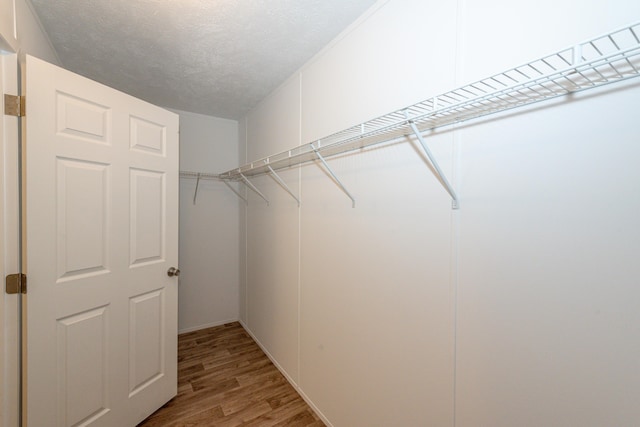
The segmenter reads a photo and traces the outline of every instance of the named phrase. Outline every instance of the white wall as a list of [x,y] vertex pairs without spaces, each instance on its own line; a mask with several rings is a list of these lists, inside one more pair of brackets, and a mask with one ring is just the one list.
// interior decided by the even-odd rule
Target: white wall
[[[253,193],[243,221],[244,248],[240,314],[243,323],[324,418],[334,426],[569,426],[594,427],[635,425],[640,416],[640,385],[638,325],[640,321],[638,278],[640,182],[637,112],[638,85],[637,81],[575,96],[575,102],[560,101],[438,132],[427,139],[460,196],[462,209],[453,212],[449,198],[412,143],[394,144],[331,160],[330,165],[357,199],[356,209],[323,170],[312,164],[282,173],[284,180],[303,197],[301,207],[268,176],[253,180],[272,202],[269,207]],[[640,2],[547,0],[526,6],[503,0],[443,2],[416,0],[388,0],[380,3],[247,116],[244,126],[247,162],[321,137],[637,20],[640,16]]]
[[48,37],[42,28],[39,20],[31,8],[30,0],[0,0],[0,50],[31,55],[60,66],[60,64],[57,54],[53,48]]
[[[246,288],[246,310],[253,332],[272,345],[269,349],[271,354],[292,378],[298,378],[298,307],[299,291],[298,286],[299,264],[298,247],[299,211],[297,203],[288,193],[278,187],[279,191],[269,191],[270,206],[252,193],[247,212],[246,249],[251,268],[247,269],[246,282],[253,285]],[[299,82],[294,79],[288,84],[283,86],[272,101],[283,107],[276,109],[258,107],[247,120],[246,135],[252,143],[247,146],[249,158],[260,158],[269,154],[265,149],[276,148],[280,152],[299,139]],[[298,170],[282,173],[281,178],[290,183],[293,193],[298,193]],[[272,188],[279,186],[269,175],[252,180],[258,188]]]
[[[240,227],[239,222],[239,198],[221,182],[205,180],[199,182],[196,204],[192,204],[197,180],[181,178],[180,187],[180,245],[179,252],[181,276],[179,282],[179,331],[184,332],[221,324],[239,319],[238,293],[240,277],[239,254]],[[180,169],[201,172],[219,173],[238,165],[238,121],[178,111],[180,118]]]
[[[640,95],[638,82],[575,96],[576,101],[546,108],[540,106],[525,114],[510,114],[503,120],[482,123],[460,132],[460,185],[464,206],[460,213],[458,312],[457,419],[459,425],[526,426],[629,426],[638,424],[640,391],[640,343],[637,326],[640,321],[637,257],[640,253],[640,185],[640,171],[634,161],[640,156],[639,128],[634,110]],[[478,4],[468,0],[464,12],[460,54],[465,63],[460,72],[465,81],[502,68],[525,61],[529,52],[536,57],[640,19],[640,3],[624,1],[544,1],[527,10],[528,20],[499,19],[502,9],[514,18],[522,11],[511,3],[493,0]],[[498,43],[511,54],[506,58],[493,46]],[[535,31],[536,23],[544,22],[545,31]]]

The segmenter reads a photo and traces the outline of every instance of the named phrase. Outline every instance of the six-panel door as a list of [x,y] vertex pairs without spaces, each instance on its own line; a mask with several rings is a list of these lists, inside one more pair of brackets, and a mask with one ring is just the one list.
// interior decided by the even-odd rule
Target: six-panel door
[[26,269],[29,280],[27,303],[27,421],[29,426],[134,426],[176,394],[177,340],[177,278],[169,278],[166,273],[170,267],[178,267],[178,117],[172,113],[34,58],[27,56],[26,73],[28,112],[26,119]]

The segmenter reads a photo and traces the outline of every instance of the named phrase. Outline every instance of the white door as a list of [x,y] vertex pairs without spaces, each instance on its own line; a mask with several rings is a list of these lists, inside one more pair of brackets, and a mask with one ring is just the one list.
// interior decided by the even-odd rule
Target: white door
[[26,401],[28,425],[32,427],[57,426],[134,426],[175,395],[177,390],[177,278],[168,276],[167,271],[178,263],[178,119],[177,115],[32,57],[26,57],[26,238],[27,310]]

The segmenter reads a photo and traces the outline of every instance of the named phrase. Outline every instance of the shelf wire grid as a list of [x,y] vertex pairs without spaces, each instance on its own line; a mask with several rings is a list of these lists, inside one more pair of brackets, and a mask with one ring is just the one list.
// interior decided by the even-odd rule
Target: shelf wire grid
[[206,173],[190,171],[180,171],[179,175],[183,178],[203,179],[214,180],[220,180],[221,178],[220,174],[210,173]]
[[640,22],[631,25],[554,53],[495,75],[430,98],[418,103],[346,129],[316,141],[264,158],[219,174],[220,179],[239,180],[241,175],[252,176],[268,173],[270,167],[275,170],[291,167],[318,159],[316,151],[326,158],[412,134],[410,124],[414,123],[423,132],[566,95],[640,76]]

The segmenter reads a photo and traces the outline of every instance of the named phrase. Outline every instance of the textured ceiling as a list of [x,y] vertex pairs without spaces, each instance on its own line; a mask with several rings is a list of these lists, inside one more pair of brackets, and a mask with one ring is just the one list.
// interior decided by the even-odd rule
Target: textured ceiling
[[238,119],[265,97],[373,4],[374,0],[30,0],[64,67],[72,71],[161,106],[227,118]]

